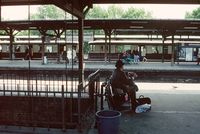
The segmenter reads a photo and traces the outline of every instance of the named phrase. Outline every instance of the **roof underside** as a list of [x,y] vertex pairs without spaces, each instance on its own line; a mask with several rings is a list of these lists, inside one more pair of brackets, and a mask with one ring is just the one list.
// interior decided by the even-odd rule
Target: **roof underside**
[[[132,34],[161,35],[167,36],[172,35],[193,35],[200,36],[200,21],[198,20],[192,21],[194,20],[84,20],[84,29],[102,29],[108,32],[115,32],[115,34]],[[200,4],[200,0],[1,0],[1,6],[12,5],[36,5],[53,4],[74,15],[80,17],[84,17],[84,12],[91,8],[93,4],[125,4],[129,3],[136,4],[140,3],[143,4],[194,4]],[[79,25],[78,26],[78,21],[74,21],[73,23],[69,21],[14,21],[10,22],[0,22],[0,29],[3,30],[13,29],[16,30],[25,30],[30,28],[34,28],[39,30],[42,29],[49,29],[53,30],[64,29],[78,29]]]
[[129,3],[136,4],[140,3],[141,4],[200,4],[200,1],[198,0],[1,0],[2,5],[17,5],[34,4],[52,4],[57,2],[55,1],[63,2],[67,4],[72,4],[76,2],[77,3],[82,3],[86,5],[89,3],[96,4],[124,4]]
[[[167,36],[176,35],[187,35],[200,36],[200,20],[84,20],[84,29],[93,29],[91,30],[99,29],[103,30],[108,33],[114,33],[117,35],[161,35],[167,37]],[[6,22],[4,21],[0,23],[0,30],[11,30],[9,29],[21,31],[22,30],[34,29],[39,30],[61,30],[78,29],[79,25],[77,20],[72,21],[70,20],[52,20],[50,21],[44,20],[40,21],[8,21]]]
[[99,4],[121,4],[126,3],[145,4],[199,4],[200,2],[199,0],[94,0],[94,2],[92,3]]

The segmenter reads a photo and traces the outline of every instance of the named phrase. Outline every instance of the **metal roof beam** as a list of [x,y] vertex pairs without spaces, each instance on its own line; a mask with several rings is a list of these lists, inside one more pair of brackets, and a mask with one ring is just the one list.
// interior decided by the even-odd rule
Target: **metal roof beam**
[[53,4],[51,0],[1,0],[1,5],[3,6],[7,6],[22,5],[38,5],[49,4]]
[[198,0],[94,0],[93,4],[200,4],[200,1]]
[[81,17],[82,18],[84,17],[83,12],[83,6],[81,1],[79,0],[68,1],[58,0],[52,0],[55,5],[68,12],[77,17]]
[[[129,34],[160,34],[168,36],[174,33],[174,34],[179,35],[200,35],[200,21],[196,21],[192,20],[193,21],[187,20],[84,20],[84,29],[106,29],[115,30],[116,35],[117,34],[124,34],[122,33]],[[39,28],[51,30],[66,29],[78,29],[78,22],[77,20],[71,21],[73,20],[43,20],[39,21],[4,21],[0,22],[0,29],[10,28],[18,30],[26,30],[30,28],[35,28],[35,29]]]

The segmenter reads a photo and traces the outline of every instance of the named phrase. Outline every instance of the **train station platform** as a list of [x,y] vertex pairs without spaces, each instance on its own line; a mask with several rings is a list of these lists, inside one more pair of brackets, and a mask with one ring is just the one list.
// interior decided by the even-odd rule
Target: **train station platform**
[[[127,111],[121,111],[122,114],[120,118],[119,134],[199,134],[200,106],[199,108],[200,98],[200,93],[199,86],[200,84],[196,83],[189,84],[187,83],[137,83],[140,89],[137,93],[137,96],[142,95],[150,97],[152,101],[152,108],[150,112],[144,113],[136,114],[131,111],[125,110]],[[9,126],[0,126],[0,134],[27,134],[31,133],[38,134],[79,134],[78,130],[69,130],[63,131],[60,129],[52,129],[48,130],[48,128],[31,128],[23,127],[15,126],[17,127]],[[98,130],[93,127],[87,131],[81,132],[84,134],[98,134]],[[104,103],[104,108],[108,110],[106,100]]]
[[[171,62],[163,62],[165,63],[159,62],[142,62],[138,64],[125,64],[123,68],[127,71],[133,71],[137,73],[139,77],[138,76],[137,80],[141,81],[166,82],[164,81],[169,82],[169,81],[174,82],[200,82],[200,65],[196,65],[196,63],[194,62],[182,62],[176,63],[172,65]],[[60,62],[59,64],[56,60],[52,60],[47,64],[42,64],[42,61],[36,60],[30,60],[32,61],[24,60],[12,60],[14,61],[6,60],[0,60],[0,70],[39,70],[52,71],[56,70],[57,71],[61,71],[65,70],[69,71],[73,70],[74,71],[78,71],[78,63],[73,64],[67,64],[64,62]],[[84,65],[85,77],[99,69],[101,70],[101,75],[105,78],[110,76],[112,72],[115,68],[115,63],[114,61],[110,62],[98,61],[84,61]]]
[[[185,83],[185,81],[181,81],[177,83],[172,82],[168,83],[141,82],[137,82],[139,89],[137,96],[142,95],[150,97],[152,101],[152,110],[147,113],[135,114],[130,111],[122,111],[122,115],[120,118],[120,134],[185,134],[199,134],[200,106],[199,108],[200,100],[200,83]],[[182,75],[190,77],[191,73],[196,74],[196,77],[199,77],[200,67],[194,62],[182,62],[178,64],[177,63],[173,65],[169,62],[162,63],[154,62],[148,62],[144,63],[134,64],[129,64],[125,65],[125,70],[129,70],[141,72],[168,72],[170,80],[179,73],[176,72],[183,72],[178,75]],[[0,69],[13,70],[21,70],[25,69],[38,70],[56,70],[71,69],[72,65],[63,63],[58,64],[55,60],[45,65],[42,65],[41,61],[33,61],[35,60],[27,61],[20,60],[14,61],[4,60],[0,60]],[[89,70],[93,71],[99,69],[106,71],[111,71],[116,67],[114,62],[109,63],[101,62],[92,62],[86,61],[84,67],[85,65],[85,70]],[[15,128],[11,127],[5,128],[4,126],[0,128],[0,133],[11,134],[24,133],[33,133],[32,128]],[[61,133],[79,133],[73,131],[61,132],[61,130],[54,130],[48,131],[48,129],[42,129],[36,128],[36,131],[34,133],[42,134]],[[92,127],[89,131],[84,133],[93,134],[98,134],[98,130]],[[78,69],[78,63],[72,66],[74,70]],[[106,102],[105,103],[105,109],[107,109]]]
[[[200,64],[199,66],[194,62],[182,62],[176,63],[172,65],[171,62],[163,62],[165,63],[159,62],[142,62],[138,64],[125,64],[124,67],[125,70],[131,70],[140,71],[145,70],[154,71],[158,71],[162,70],[167,71],[200,71]],[[65,62],[61,62],[59,63],[55,60],[56,61],[51,61],[47,64],[42,64],[42,61],[36,60],[30,60],[30,62],[27,60],[0,60],[0,69],[17,69],[30,69],[28,68],[35,70],[33,69],[40,70],[52,70],[56,69],[57,70],[70,69],[72,68],[72,64],[66,64]],[[93,61],[86,61],[85,60],[84,65],[85,70],[94,70],[98,69],[105,70],[111,70],[115,69],[115,62]],[[78,69],[78,63],[76,63],[73,65],[73,69]]]
[[[199,84],[188,84],[180,83],[182,84],[168,83],[150,83],[152,84],[139,85],[140,89],[137,94],[137,96],[142,95],[150,97],[152,101],[152,108],[150,112],[136,114],[130,111],[121,111],[122,115],[120,118],[119,134],[199,134],[200,106],[199,108],[200,98],[199,100],[200,95]],[[91,129],[89,134],[98,134],[97,129]],[[149,86],[145,90],[144,86]]]

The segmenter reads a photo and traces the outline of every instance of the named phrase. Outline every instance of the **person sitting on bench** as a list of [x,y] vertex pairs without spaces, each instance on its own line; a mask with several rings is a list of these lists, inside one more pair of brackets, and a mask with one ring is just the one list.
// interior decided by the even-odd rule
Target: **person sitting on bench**
[[111,83],[112,89],[116,89],[118,88],[122,89],[124,93],[127,93],[131,100],[131,107],[133,111],[135,111],[136,105],[136,91],[138,91],[138,88],[136,84],[135,86],[135,84],[132,77],[137,77],[137,74],[135,73],[129,73],[124,71],[123,67],[124,63],[120,60],[118,60],[115,65],[116,69],[114,70],[112,75],[111,78]]

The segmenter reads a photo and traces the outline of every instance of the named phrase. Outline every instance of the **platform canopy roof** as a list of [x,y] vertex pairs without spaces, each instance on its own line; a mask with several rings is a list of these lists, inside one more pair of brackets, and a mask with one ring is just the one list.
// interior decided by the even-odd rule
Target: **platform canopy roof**
[[[84,29],[102,29],[108,32],[115,32],[115,34],[144,34],[149,35],[156,34],[168,36],[171,35],[195,35],[200,36],[200,20],[150,20],[152,19],[144,20],[137,20],[117,19],[107,20],[99,19],[97,20],[84,20]],[[15,5],[37,5],[52,4],[59,7],[72,14],[78,17],[83,17],[86,12],[91,8],[92,8],[93,4],[125,4],[129,3],[134,4],[138,3],[143,4],[150,4],[154,3],[159,4],[200,4],[200,0],[0,0],[2,6]],[[23,30],[31,28],[35,28],[39,30],[42,29],[48,29],[52,30],[63,29],[78,29],[79,25],[77,19],[70,23],[70,20],[60,20],[62,21],[55,20],[49,21],[43,20],[41,21],[8,21],[10,22],[2,21],[0,24],[0,30],[13,29],[19,30]]]
[[[162,35],[168,37],[166,36],[177,35],[187,35],[200,36],[200,20],[151,20],[153,19],[147,20],[121,19],[117,20],[102,19],[98,20],[84,20],[84,29],[90,29],[94,30],[96,29],[105,30],[105,31],[114,33],[118,35]],[[75,21],[69,20],[39,20],[35,21],[2,21],[0,24],[0,30],[7,30],[11,29],[16,30],[26,30],[30,29],[41,30],[63,30],[78,29],[78,20],[73,20]]]
[[172,35],[200,35],[200,20],[155,20],[151,19],[145,20],[140,20],[122,19],[116,20],[110,19],[112,20],[85,20],[84,23],[85,28],[96,29],[113,30],[110,32],[115,32],[115,34],[122,34],[126,35],[135,34],[140,34],[151,35],[153,34],[158,35],[163,35],[167,36]]

